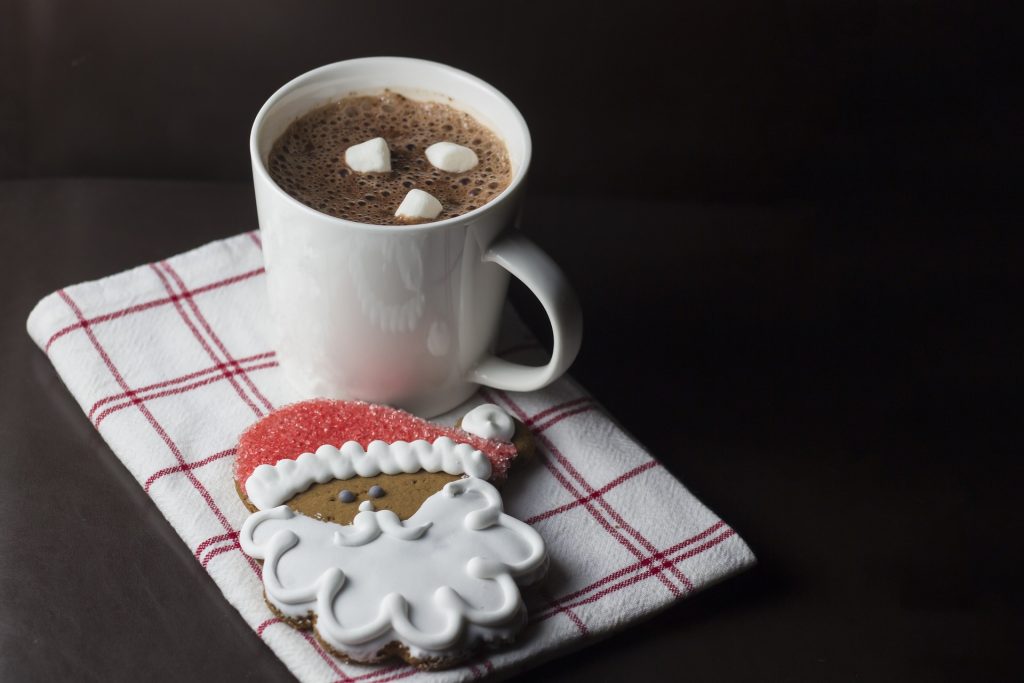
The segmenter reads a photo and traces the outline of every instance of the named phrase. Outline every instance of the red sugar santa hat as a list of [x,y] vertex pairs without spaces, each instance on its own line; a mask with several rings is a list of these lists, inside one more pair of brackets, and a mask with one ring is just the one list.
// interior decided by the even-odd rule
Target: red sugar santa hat
[[429,422],[404,411],[389,407],[362,402],[325,399],[314,399],[286,406],[271,413],[247,429],[240,438],[235,459],[235,481],[242,485],[257,467],[263,464],[273,465],[283,459],[294,459],[306,452],[314,452],[321,446],[328,444],[338,447],[349,441],[355,441],[364,448],[377,439],[386,442],[426,440],[431,442],[441,437],[448,437],[458,443],[466,443],[483,452],[491,462],[491,480],[499,482],[505,479],[509,466],[518,453],[513,443],[480,437],[462,430]]

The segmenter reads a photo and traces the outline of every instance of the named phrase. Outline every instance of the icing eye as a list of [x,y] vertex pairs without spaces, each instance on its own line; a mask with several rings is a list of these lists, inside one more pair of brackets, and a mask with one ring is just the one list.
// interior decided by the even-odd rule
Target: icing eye
[[356,497],[354,493],[346,489],[341,491],[338,495],[338,500],[343,503],[351,503],[355,501]]
[[371,498],[378,498],[383,496],[385,492],[379,485],[373,485],[368,491],[368,496]]

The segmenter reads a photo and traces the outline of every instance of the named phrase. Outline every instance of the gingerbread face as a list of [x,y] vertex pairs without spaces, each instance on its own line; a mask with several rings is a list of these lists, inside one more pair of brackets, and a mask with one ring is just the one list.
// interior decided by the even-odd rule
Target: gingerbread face
[[461,475],[454,475],[443,472],[418,472],[389,475],[385,474],[368,477],[357,477],[344,481],[334,480],[322,484],[318,483],[292,497],[286,504],[295,511],[317,519],[342,524],[350,524],[359,510],[359,504],[371,500],[376,510],[389,510],[395,512],[401,520],[406,520],[414,514],[428,497],[441,490],[446,483],[459,479]]
[[[253,513],[243,526],[239,540],[244,552],[262,561],[265,596],[272,610],[297,628],[315,628],[320,639],[336,655],[364,663],[395,655],[426,669],[454,664],[483,646],[508,642],[526,620],[517,585],[540,578],[548,563],[543,541],[531,527],[503,513],[500,494],[489,480],[505,473],[515,453],[513,421],[495,406],[483,406],[466,415],[461,425],[478,433],[432,425],[395,409],[356,403],[315,401],[288,407],[256,424],[240,441],[236,469],[239,491]],[[349,438],[337,446],[329,441],[295,456],[293,443],[324,438],[325,427],[368,416],[387,425],[376,429],[358,420],[348,423],[346,435],[376,436],[365,445]],[[268,458],[270,448],[284,448],[291,457]],[[419,435],[412,441],[393,438],[397,435]],[[286,438],[282,429],[287,425],[297,432]]]

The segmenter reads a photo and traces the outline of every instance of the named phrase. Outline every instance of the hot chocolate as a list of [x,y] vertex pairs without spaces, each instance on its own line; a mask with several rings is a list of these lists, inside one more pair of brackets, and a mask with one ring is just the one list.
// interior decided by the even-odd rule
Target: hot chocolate
[[[351,221],[381,225],[401,225],[412,221],[394,214],[411,189],[424,190],[439,201],[442,208],[434,220],[441,220],[465,214],[495,198],[510,184],[512,173],[508,152],[502,140],[470,115],[446,104],[414,100],[387,90],[381,95],[347,97],[308,112],[293,122],[275,142],[268,158],[268,170],[274,181],[292,197],[321,212]],[[346,149],[376,138],[383,138],[390,153],[390,171],[358,172],[346,162]],[[439,142],[453,143],[475,152],[477,164],[462,172],[448,172],[434,165],[425,150]]]

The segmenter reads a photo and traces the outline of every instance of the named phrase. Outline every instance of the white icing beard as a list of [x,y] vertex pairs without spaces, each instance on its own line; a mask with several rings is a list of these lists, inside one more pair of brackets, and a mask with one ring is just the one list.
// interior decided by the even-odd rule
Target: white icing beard
[[482,642],[509,640],[525,622],[526,614],[517,584],[527,584],[542,577],[548,562],[543,540],[530,526],[503,513],[500,495],[490,483],[471,477],[451,482],[424,502],[418,511],[403,524],[393,512],[363,507],[350,527],[318,520],[296,513],[285,505],[251,514],[243,526],[239,539],[244,552],[264,561],[263,576],[267,599],[287,617],[302,618],[315,613],[318,635],[334,649],[360,661],[370,661],[389,642],[401,642],[416,659],[458,657]]

